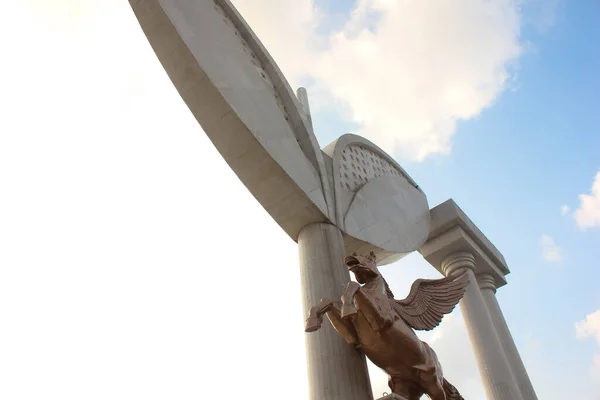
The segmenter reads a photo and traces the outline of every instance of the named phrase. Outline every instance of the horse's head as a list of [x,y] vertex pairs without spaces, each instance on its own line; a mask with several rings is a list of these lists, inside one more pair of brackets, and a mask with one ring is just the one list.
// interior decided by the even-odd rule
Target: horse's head
[[351,272],[353,272],[358,282],[362,284],[367,283],[381,276],[377,267],[375,254],[371,251],[370,254],[365,256],[354,253],[352,255],[345,257],[344,261]]

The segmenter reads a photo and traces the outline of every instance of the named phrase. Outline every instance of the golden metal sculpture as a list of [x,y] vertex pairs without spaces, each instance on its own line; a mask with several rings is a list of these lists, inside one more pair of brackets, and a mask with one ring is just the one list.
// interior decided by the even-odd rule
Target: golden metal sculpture
[[376,365],[383,369],[389,376],[389,385],[393,392],[410,400],[419,400],[423,394],[427,394],[432,400],[464,400],[455,387],[448,382],[443,376],[442,368],[435,353],[427,343],[420,340],[412,329],[430,330],[439,325],[444,315],[450,313],[462,297],[469,282],[466,273],[435,280],[420,279],[414,282],[407,298],[399,301],[395,299],[387,283],[377,268],[375,256],[372,252],[369,256],[354,255],[345,258],[344,262],[355,276],[358,282],[351,281],[341,299],[341,307],[335,304],[329,299],[322,299],[319,305],[312,307],[305,328],[306,332],[313,332],[319,329],[323,321],[322,317],[325,313],[335,329],[348,343],[357,347]]

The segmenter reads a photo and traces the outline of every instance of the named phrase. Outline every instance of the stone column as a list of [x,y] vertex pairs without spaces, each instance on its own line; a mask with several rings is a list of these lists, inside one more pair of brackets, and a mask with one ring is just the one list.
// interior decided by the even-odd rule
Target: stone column
[[527,372],[511,334],[498,302],[495,295],[496,291],[495,279],[489,274],[477,275],[478,284],[493,323],[500,340],[514,377],[524,400],[537,400],[537,396],[530,380]]
[[488,312],[482,295],[478,287],[474,272],[475,266],[475,256],[468,252],[458,252],[450,255],[443,260],[440,266],[446,277],[466,270],[470,282],[462,299],[459,304],[464,320],[488,400],[523,400],[518,389],[492,321]]
[[[373,396],[368,374],[365,356],[343,340],[326,319],[318,331],[306,335],[307,364],[310,400],[372,400]],[[339,300],[350,280],[349,271],[343,262],[345,251],[341,231],[336,226],[326,223],[313,223],[303,228],[299,235],[298,242],[304,314],[306,319],[311,307],[318,304],[322,298],[329,298],[334,301]]]

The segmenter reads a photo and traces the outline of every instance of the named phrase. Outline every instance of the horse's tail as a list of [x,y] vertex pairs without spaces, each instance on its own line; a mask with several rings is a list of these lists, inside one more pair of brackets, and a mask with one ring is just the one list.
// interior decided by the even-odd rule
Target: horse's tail
[[443,381],[443,389],[447,400],[464,400],[464,398],[460,394],[456,388],[444,378]]

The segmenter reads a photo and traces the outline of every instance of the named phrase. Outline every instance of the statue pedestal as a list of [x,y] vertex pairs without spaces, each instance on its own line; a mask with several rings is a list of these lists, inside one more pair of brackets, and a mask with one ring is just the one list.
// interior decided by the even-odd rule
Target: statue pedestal
[[407,399],[398,395],[398,394],[393,393],[388,395],[387,395],[376,400],[407,400]]

